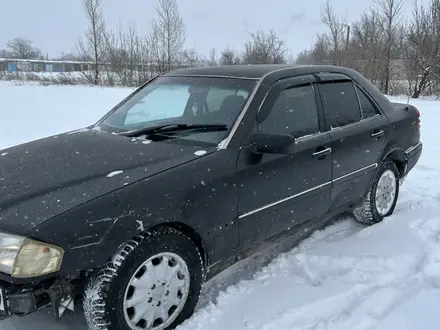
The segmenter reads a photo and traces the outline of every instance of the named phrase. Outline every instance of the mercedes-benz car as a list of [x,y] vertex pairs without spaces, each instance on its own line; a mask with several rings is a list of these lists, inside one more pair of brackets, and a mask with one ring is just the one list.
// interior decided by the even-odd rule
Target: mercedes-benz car
[[0,316],[4,319],[13,315],[23,316],[50,307],[56,320],[82,302],[88,326],[93,330],[173,329],[192,315],[204,282],[241,259],[343,213],[352,212],[358,221],[373,225],[392,214],[398,199],[399,185],[416,164],[422,152],[419,111],[413,105],[393,103],[359,73],[347,68],[326,66],[250,65],[183,69],[162,74],[144,84],[96,122],[88,127],[0,150]]

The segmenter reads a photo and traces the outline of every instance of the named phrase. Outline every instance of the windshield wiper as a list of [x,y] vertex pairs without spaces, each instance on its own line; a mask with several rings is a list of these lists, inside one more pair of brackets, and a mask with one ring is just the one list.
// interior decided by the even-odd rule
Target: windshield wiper
[[197,130],[208,131],[223,131],[227,130],[228,125],[224,124],[184,124],[168,124],[146,127],[134,130],[123,132],[118,133],[118,135],[130,137],[138,137],[144,135],[150,135],[158,133],[174,132],[181,131]]

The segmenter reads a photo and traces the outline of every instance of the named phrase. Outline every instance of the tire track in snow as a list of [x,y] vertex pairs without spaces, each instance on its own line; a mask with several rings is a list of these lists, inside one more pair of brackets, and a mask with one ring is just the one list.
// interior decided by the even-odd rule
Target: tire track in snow
[[[416,258],[402,256],[402,258],[389,258],[388,260],[377,257],[364,258],[356,260],[351,269],[341,267],[337,268],[338,258],[331,260],[336,267],[333,268],[334,274],[327,274],[320,279],[320,286],[329,281],[337,281],[341,282],[348,281],[354,284],[352,288],[339,295],[331,296],[321,300],[295,308],[286,310],[278,314],[273,315],[269,321],[264,324],[261,330],[290,329],[312,330],[325,329],[371,329],[396,306],[414,295],[421,289],[423,282],[421,276],[411,276],[421,265],[424,259],[422,257]],[[356,277],[377,260],[382,265],[370,274],[369,278],[356,281]],[[393,263],[388,267],[383,267],[392,261],[396,264],[401,263],[406,265],[405,270],[399,269],[393,271]],[[361,318],[355,318],[356,314],[360,314]],[[356,263],[362,266],[358,269]],[[346,259],[343,263],[350,261]],[[367,264],[363,263],[368,259]]]
[[[364,257],[352,260],[350,258],[340,257],[315,256],[304,253],[302,257],[302,264],[307,270],[307,274],[313,273],[318,274],[325,270],[324,275],[318,275],[319,279],[314,278],[314,282],[323,283],[327,280],[350,281],[354,283],[359,283],[358,270],[362,273],[378,261],[376,272],[369,272],[371,284],[356,284],[354,288],[338,296],[333,296],[315,303],[288,310],[276,315],[260,329],[264,330],[287,329],[316,330],[325,329],[346,329],[367,330],[374,329],[380,321],[391,311],[399,305],[413,297],[423,289],[430,285],[436,289],[440,288],[440,220],[434,216],[413,221],[410,225],[420,237],[425,249],[415,256],[397,256],[386,259],[379,257]],[[406,269],[395,269],[395,264],[406,265]],[[320,311],[320,315],[310,314],[311,310]],[[351,265],[351,270],[339,265]],[[395,263],[388,270],[384,266]],[[376,275],[380,273],[380,267],[383,272],[377,279]],[[393,219],[398,222],[398,212]],[[355,275],[352,279],[351,275]],[[355,317],[357,313],[359,317]]]

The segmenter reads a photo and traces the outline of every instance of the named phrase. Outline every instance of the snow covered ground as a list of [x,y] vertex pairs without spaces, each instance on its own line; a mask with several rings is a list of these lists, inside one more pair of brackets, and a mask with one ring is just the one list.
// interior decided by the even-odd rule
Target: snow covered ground
[[[348,217],[316,233],[292,250],[289,243],[243,261],[205,284],[198,312],[178,330],[252,330],[312,330],[331,329],[364,330],[371,329],[382,330],[439,329],[440,315],[437,310],[440,303],[440,185],[440,145],[438,141],[440,122],[440,100],[411,100],[421,110],[424,151],[418,165],[411,173],[401,189],[399,202],[394,215],[382,223],[371,227],[361,226]],[[99,118],[131,90],[125,89],[70,87],[13,86],[0,82],[0,148],[87,125]],[[87,329],[79,311],[75,315],[66,317],[56,324],[46,311],[20,319],[13,318],[0,323],[0,330],[25,329],[32,330]]]
[[0,149],[42,137],[63,132],[92,124],[100,118],[123,98],[130,93],[131,89],[106,88],[82,86],[44,86],[27,84],[23,85],[17,85],[12,82],[0,82]]

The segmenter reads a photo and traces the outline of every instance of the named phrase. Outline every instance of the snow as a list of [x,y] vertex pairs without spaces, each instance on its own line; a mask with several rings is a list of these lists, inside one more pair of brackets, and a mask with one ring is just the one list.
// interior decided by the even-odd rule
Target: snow
[[138,226],[137,230],[142,231],[146,230],[144,228],[144,226],[143,221],[139,220],[136,220],[136,222],[137,222],[139,226]]
[[[296,238],[242,261],[217,276],[204,285],[198,308],[194,316],[185,322],[178,330],[246,330],[250,329],[273,330],[340,329],[355,330],[398,330],[437,329],[440,319],[437,306],[440,299],[440,189],[437,184],[440,179],[440,146],[437,142],[440,122],[440,102],[433,99],[410,100],[421,111],[423,154],[417,166],[410,174],[401,188],[399,201],[394,215],[377,225],[368,227],[358,224],[351,218],[338,219],[335,223],[317,232],[294,248]],[[2,114],[0,122],[0,149],[41,137],[79,129],[94,122],[129,93],[129,89],[24,85],[14,86],[0,82],[0,95]],[[31,329],[40,330],[87,329],[80,305],[72,317],[68,315],[56,324],[47,310],[22,318],[13,318],[0,322],[0,330]],[[391,99],[407,103],[407,97]]]
[[217,149],[219,149],[223,148],[224,144],[225,146],[226,140],[225,138],[224,140],[220,141],[217,147]]
[[123,171],[121,170],[116,170],[118,171],[114,171],[108,174],[108,175],[106,176],[110,178],[123,173]]
[[58,134],[63,132],[77,130],[94,123],[132,91],[132,89],[124,89],[81,86],[58,86],[23,85],[17,86],[11,83],[0,81],[0,96],[1,104],[0,127],[0,149],[46,136]]
[[204,150],[200,150],[193,153],[197,156],[201,156],[207,153],[208,152]]

